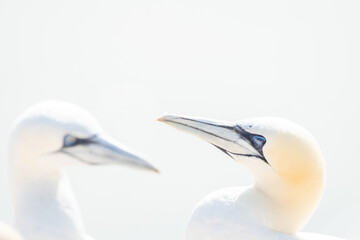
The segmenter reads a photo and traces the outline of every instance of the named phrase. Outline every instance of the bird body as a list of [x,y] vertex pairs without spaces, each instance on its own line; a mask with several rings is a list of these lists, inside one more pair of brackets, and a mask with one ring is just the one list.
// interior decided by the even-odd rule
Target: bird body
[[[200,201],[194,210],[188,223],[187,236],[187,240],[196,240],[200,239],[213,240],[227,239],[228,240],[238,240],[242,239],[251,240],[326,240],[342,240],[339,238],[319,234],[309,233],[298,233],[294,235],[279,232],[266,228],[261,223],[264,209],[259,206],[263,205],[259,202],[256,191],[253,187],[233,187],[219,190],[210,194]],[[275,214],[272,221],[277,221]]]
[[45,101],[31,107],[21,115],[15,123],[10,135],[9,148],[9,160],[12,197],[15,212],[15,227],[26,240],[94,240],[86,232],[78,205],[73,193],[69,180],[66,174],[66,169],[73,166],[94,166],[123,164],[153,171],[157,171],[152,165],[107,135],[102,129],[93,116],[81,107],[68,103],[57,101]]
[[324,186],[324,163],[321,151],[315,139],[308,131],[296,124],[281,118],[261,118],[249,119],[236,122],[219,121],[176,115],[166,115],[158,120],[166,123],[175,128],[198,137],[210,143],[247,168],[252,174],[255,180],[253,185],[245,188],[237,187],[220,190],[207,196],[197,205],[190,218],[187,233],[187,240],[316,240],[332,240],[337,238],[315,234],[299,233],[299,231],[306,223],[312,215],[318,205],[322,195]]

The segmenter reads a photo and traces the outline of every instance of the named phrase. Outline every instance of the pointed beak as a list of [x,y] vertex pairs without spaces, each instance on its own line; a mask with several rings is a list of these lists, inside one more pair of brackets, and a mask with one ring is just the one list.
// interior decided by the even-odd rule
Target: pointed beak
[[80,140],[78,144],[72,147],[67,147],[62,149],[61,152],[65,153],[75,158],[84,163],[92,165],[110,165],[115,164],[126,165],[137,168],[153,171],[159,173],[159,170],[156,168],[142,157],[126,147],[119,143],[109,137],[96,135],[88,139],[84,139]]
[[234,155],[253,156],[260,158],[263,158],[262,154],[259,150],[254,147],[251,139],[252,135],[244,130],[238,125],[231,122],[223,121],[212,120],[200,118],[183,116],[177,115],[166,115],[158,119],[158,121],[163,122],[179,130],[193,135],[198,137],[203,140],[208,142],[214,145],[230,156]]
[[183,116],[177,115],[166,115],[158,119],[158,121],[163,122],[179,130],[190,134],[198,137],[201,139],[224,149],[231,149],[233,144],[237,141],[238,137],[234,129],[235,126],[229,122],[211,120],[192,117]]

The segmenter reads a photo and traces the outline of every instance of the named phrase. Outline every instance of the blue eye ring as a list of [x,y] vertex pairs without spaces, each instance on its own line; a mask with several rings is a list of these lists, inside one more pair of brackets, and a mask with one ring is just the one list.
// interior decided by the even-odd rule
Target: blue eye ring
[[257,145],[258,146],[262,146],[266,143],[266,139],[262,136],[258,135],[254,135],[252,138],[253,143]]
[[69,134],[67,134],[66,136],[65,134],[64,141],[64,147],[70,147],[76,145],[78,140],[77,138]]

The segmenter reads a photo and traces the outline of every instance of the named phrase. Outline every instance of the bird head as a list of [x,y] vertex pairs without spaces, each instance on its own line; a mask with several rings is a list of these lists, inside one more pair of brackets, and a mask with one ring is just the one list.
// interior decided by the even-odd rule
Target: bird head
[[[302,127],[294,123],[284,119],[271,117],[261,118],[256,118],[233,122],[225,121],[218,121],[206,119],[176,115],[166,115],[158,120],[175,128],[198,137],[214,145],[236,161],[242,164],[252,172],[257,186],[267,193],[276,196],[281,195],[295,195],[298,190],[313,184],[319,184],[319,189],[322,189],[324,170],[322,154],[317,143],[312,135]],[[283,191],[283,186],[290,186],[285,189],[292,189],[292,192],[287,191]]]
[[154,171],[158,170],[140,156],[119,143],[107,135],[93,116],[81,107],[69,103],[58,101],[46,101],[34,105],[27,110],[19,118],[14,125],[10,135],[10,153],[11,164],[20,164],[24,167],[35,167],[57,170],[70,166],[79,165],[98,165],[121,164]]

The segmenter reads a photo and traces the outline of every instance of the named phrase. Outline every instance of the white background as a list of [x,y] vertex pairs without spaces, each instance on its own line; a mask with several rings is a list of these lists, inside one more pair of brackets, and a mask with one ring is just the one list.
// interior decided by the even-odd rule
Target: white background
[[196,203],[208,193],[224,187],[252,184],[252,178],[248,172],[214,147],[195,138],[176,131],[154,120],[166,112],[229,120],[268,115],[284,117],[303,125],[318,139],[327,162],[327,182],[325,194],[319,208],[304,230],[330,234],[353,239],[360,239],[360,139],[359,87],[360,41],[360,6],[358,1],[264,1],[247,1],[155,0],[149,1],[71,0],[59,1],[1,0],[0,6],[0,220],[12,222],[7,171],[7,138],[11,124],[20,113],[33,103],[49,98],[69,101],[83,106],[94,114],[107,132],[124,143],[142,152],[162,171],[161,175],[118,167],[71,169],[69,173],[83,214],[88,232],[97,239],[116,240],[122,239],[173,240],[184,239],[187,220]]

